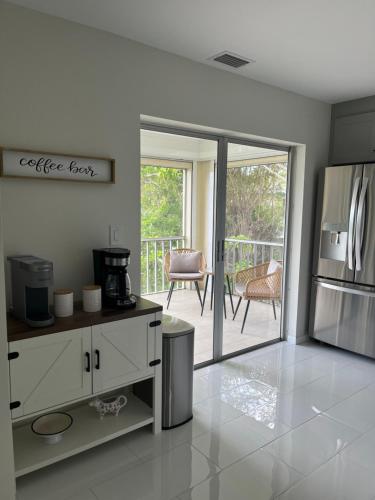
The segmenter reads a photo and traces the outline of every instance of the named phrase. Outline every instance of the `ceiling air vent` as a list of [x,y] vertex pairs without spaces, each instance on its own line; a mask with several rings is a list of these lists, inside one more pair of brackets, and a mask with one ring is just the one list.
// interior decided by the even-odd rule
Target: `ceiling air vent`
[[234,68],[239,68],[255,61],[250,59],[246,59],[232,53],[226,52],[224,52],[209,58],[215,61],[231,67]]

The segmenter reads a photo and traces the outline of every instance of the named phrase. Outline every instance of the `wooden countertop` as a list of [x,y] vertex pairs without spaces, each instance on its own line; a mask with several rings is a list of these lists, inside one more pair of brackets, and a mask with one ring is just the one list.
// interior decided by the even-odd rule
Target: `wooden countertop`
[[55,323],[49,326],[40,328],[34,328],[8,314],[7,319],[7,330],[8,342],[12,342],[25,339],[72,330],[125,319],[154,313],[162,311],[162,306],[143,298],[137,297],[137,306],[131,309],[103,309],[99,312],[89,313],[83,311],[81,304],[75,305],[75,310],[72,316],[65,318],[55,318]]

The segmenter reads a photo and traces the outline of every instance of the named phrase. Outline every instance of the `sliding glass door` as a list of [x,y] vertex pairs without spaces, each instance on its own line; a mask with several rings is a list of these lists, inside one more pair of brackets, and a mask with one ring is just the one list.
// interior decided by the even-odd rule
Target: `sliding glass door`
[[194,359],[196,365],[212,361],[214,356],[213,284],[215,279],[215,263],[214,259],[216,180],[218,141],[202,137],[173,133],[160,130],[141,130],[141,288],[142,296],[163,306],[164,313],[189,322],[195,327],[195,346]]
[[228,142],[225,173],[226,177],[224,255],[223,269],[224,277],[226,312],[223,319],[222,352],[223,356],[280,339],[281,329],[284,251],[288,161],[288,152],[251,145]]
[[[219,136],[203,136],[198,133],[150,127],[141,131],[142,275],[142,295],[163,305],[164,312],[188,321],[195,326],[195,365],[210,362],[280,339],[283,297],[284,252],[288,170],[288,153],[286,149],[232,140]],[[200,252],[203,264],[198,279],[176,280],[171,265],[175,252]]]

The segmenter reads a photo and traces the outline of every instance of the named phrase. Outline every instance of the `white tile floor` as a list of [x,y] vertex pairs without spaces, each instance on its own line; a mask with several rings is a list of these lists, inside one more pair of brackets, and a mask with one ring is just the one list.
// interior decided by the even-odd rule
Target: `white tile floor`
[[[231,308],[229,296],[227,293],[226,298],[227,318],[223,320],[223,354],[228,354],[245,349],[272,340],[280,338],[280,306],[276,306],[277,320],[274,320],[272,304],[256,301],[251,302],[243,334],[241,334],[241,328],[246,306],[246,301],[242,301],[235,320]],[[184,289],[173,292],[169,310],[167,310],[167,293],[162,293],[146,295],[144,297],[163,306],[165,314],[169,314],[187,321],[193,324],[195,328],[195,339],[194,360],[196,364],[211,360],[213,353],[213,312],[210,308],[210,295],[208,294],[206,299],[204,312],[202,316],[198,298],[195,290]],[[233,303],[235,308],[238,301],[238,296],[233,296]]]
[[183,426],[154,437],[149,429],[144,429],[18,480],[18,499],[23,500],[309,500],[375,500],[375,362],[346,352],[315,344],[293,346],[283,342],[195,372],[194,420]]

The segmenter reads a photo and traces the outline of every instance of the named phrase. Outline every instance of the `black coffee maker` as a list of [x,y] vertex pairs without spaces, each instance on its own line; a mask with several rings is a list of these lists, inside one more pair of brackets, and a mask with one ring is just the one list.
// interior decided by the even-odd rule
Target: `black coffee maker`
[[102,299],[103,305],[108,307],[129,308],[136,306],[136,298],[131,292],[131,287],[130,278],[127,269],[129,262],[130,250],[123,248],[106,248],[102,249],[93,249],[95,284],[100,285],[102,289]]

